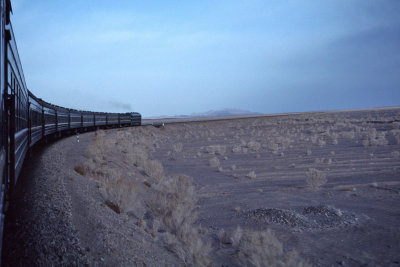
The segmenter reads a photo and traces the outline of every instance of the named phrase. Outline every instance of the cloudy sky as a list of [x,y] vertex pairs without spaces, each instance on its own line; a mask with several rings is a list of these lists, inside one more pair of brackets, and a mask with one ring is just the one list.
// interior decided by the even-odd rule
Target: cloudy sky
[[13,0],[13,25],[28,87],[37,96],[58,105],[75,108],[99,111],[139,111],[145,116],[188,114],[228,108],[240,109],[263,113],[271,113],[358,108],[400,105],[400,0],[309,0],[305,1],[251,0],[204,0],[200,1],[178,0],[117,0],[113,1],[105,0]]

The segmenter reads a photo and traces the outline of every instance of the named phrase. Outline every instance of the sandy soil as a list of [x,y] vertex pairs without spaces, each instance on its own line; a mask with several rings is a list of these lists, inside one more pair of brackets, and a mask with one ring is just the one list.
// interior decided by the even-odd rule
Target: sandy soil
[[[194,177],[199,194],[200,224],[217,233],[220,228],[231,229],[238,225],[263,229],[267,227],[275,230],[287,249],[294,248],[315,265],[366,265],[395,266],[400,264],[400,230],[400,161],[398,154],[400,147],[396,134],[399,117],[399,110],[367,111],[312,115],[299,115],[280,118],[263,118],[218,122],[166,126],[164,132],[169,138],[153,155],[162,162],[167,172],[181,172]],[[306,184],[306,173],[309,168],[316,168],[325,172],[328,182],[319,188],[313,189]],[[209,145],[227,146],[226,153],[215,153],[220,162],[220,169],[209,166],[209,158],[215,156],[206,151]],[[360,134],[373,130],[384,133],[387,140],[379,144],[367,144],[368,134]],[[169,144],[180,143],[184,148],[182,153],[174,153]],[[261,148],[248,146],[251,141],[260,142]],[[233,153],[232,149],[240,146],[248,150]],[[257,178],[249,178],[248,174],[253,171]],[[310,139],[317,135],[315,142]]]
[[[272,228],[286,251],[294,249],[312,265],[323,266],[341,265],[352,266],[398,266],[400,262],[400,204],[400,109],[384,109],[372,111],[353,111],[333,113],[302,114],[173,124],[157,128],[151,126],[105,131],[104,140],[112,140],[128,131],[132,144],[144,136],[152,140],[150,158],[161,162],[167,175],[181,173],[191,176],[196,188],[198,218],[195,225],[201,225],[203,237],[213,246],[210,254],[214,266],[238,266],[237,255],[230,242],[224,242],[220,234],[222,230],[228,233],[239,227],[264,231]],[[74,136],[61,140],[45,150],[41,155],[41,165],[33,160],[29,161],[21,179],[28,185],[18,195],[19,199],[28,198],[30,203],[41,203],[32,192],[50,185],[62,184],[61,197],[56,194],[49,199],[50,207],[31,208],[34,214],[62,209],[65,216],[59,216],[66,236],[72,234],[73,238],[59,238],[69,245],[69,253],[78,253],[76,265],[164,265],[177,266],[185,264],[159,237],[163,232],[153,232],[141,223],[149,213],[139,216],[140,204],[131,212],[115,213],[104,195],[104,183],[93,173],[81,175],[74,171],[75,167],[88,161],[87,147],[97,141],[94,133],[81,135],[79,144]],[[24,216],[26,201],[13,209],[7,223],[5,259],[9,264],[18,263],[64,262],[55,257],[43,255],[46,247],[39,229],[19,226],[29,224],[35,216]],[[136,204],[152,196],[156,187],[143,186],[143,181],[152,181],[147,172],[125,158],[126,151],[115,143],[115,148],[107,152],[94,168],[103,171],[101,165],[124,174],[136,185]],[[43,224],[55,224],[44,219]],[[62,252],[47,250],[56,255]],[[50,184],[51,177],[58,177]],[[313,177],[312,167],[317,170]],[[41,182],[41,177],[49,177]]]

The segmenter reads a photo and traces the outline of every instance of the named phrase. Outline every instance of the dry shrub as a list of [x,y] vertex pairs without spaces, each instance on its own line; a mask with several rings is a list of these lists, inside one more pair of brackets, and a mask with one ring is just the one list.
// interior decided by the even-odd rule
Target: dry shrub
[[145,147],[143,146],[138,146],[140,145],[136,146],[135,146],[128,150],[128,152],[126,155],[127,159],[133,164],[138,167],[144,167],[144,165],[148,158],[148,154]]
[[218,158],[216,157],[214,157],[210,159],[209,162],[210,167],[216,167],[220,166],[220,162]]
[[240,153],[242,151],[242,147],[240,145],[236,145],[232,148],[232,152],[235,153]]
[[245,176],[251,179],[255,179],[256,177],[256,173],[253,171],[250,172]]
[[353,131],[343,131],[345,132],[341,132],[340,134],[343,138],[348,139],[354,139],[355,137],[355,132]]
[[224,155],[226,152],[226,146],[224,145],[209,145],[211,146],[207,146],[205,149],[207,153],[211,154]]
[[238,262],[243,266],[296,266],[300,267],[305,266],[309,266],[298,254],[296,251],[289,251],[288,253],[284,253],[282,244],[277,238],[271,230],[262,231],[248,230],[242,230],[239,226],[232,234],[229,241],[232,242],[232,245],[237,248]]
[[272,151],[273,154],[277,154],[278,153],[280,148],[279,145],[280,144],[274,143],[270,143],[268,146]]
[[282,244],[279,241],[272,233],[269,229],[268,231],[262,232],[250,231],[242,232],[241,236],[238,230],[236,235],[237,235],[239,251],[238,250],[239,261],[245,266],[277,266],[277,263],[280,263],[283,252]]
[[250,141],[249,143],[248,141],[247,148],[249,148],[251,150],[255,151],[259,151],[260,147],[261,149],[261,144],[258,142],[254,141]]
[[393,158],[399,158],[400,156],[400,152],[398,151],[393,151],[391,154]]
[[386,133],[384,132],[379,132],[374,128],[369,128],[365,134],[364,138],[362,142],[362,143],[364,147],[371,146],[381,146],[389,144],[386,138]]
[[338,140],[339,139],[332,139],[332,143],[333,145],[337,145],[339,143]]
[[144,164],[143,168],[146,174],[147,175],[152,178],[157,179],[155,180],[159,181],[163,178],[164,174],[164,170],[162,165],[159,161],[155,160],[148,160],[144,162]]
[[84,166],[80,165],[78,165],[74,167],[74,170],[78,173],[83,176],[85,176],[87,172]]
[[321,139],[318,140],[318,144],[320,147],[324,147],[326,145],[326,141],[325,141]]
[[134,183],[130,182],[128,179],[119,177],[114,177],[110,179],[103,183],[103,190],[101,191],[106,201],[107,206],[108,206],[118,213],[122,212],[135,211],[135,213],[141,213],[138,211],[142,208],[139,201],[136,201],[137,193],[137,188]]
[[182,175],[177,176],[166,178],[160,186],[160,191],[157,193],[155,198],[149,201],[148,206],[158,220],[156,226],[153,225],[154,230],[162,232],[160,237],[166,244],[168,249],[173,252],[184,261],[187,266],[207,266],[211,265],[211,261],[208,255],[212,247],[203,241],[199,232],[200,229],[194,225],[198,215],[195,211],[195,205],[194,188],[191,180],[188,176]]
[[308,172],[306,174],[307,177],[306,180],[308,186],[314,188],[314,189],[318,188],[323,185],[327,183],[327,180],[326,175],[324,171],[318,170],[314,168],[310,168]]
[[390,133],[392,135],[395,140],[396,144],[400,144],[400,130],[396,129],[395,130],[391,130]]
[[110,139],[106,139],[103,135],[105,135],[103,133],[96,136],[95,135],[94,141],[90,144],[85,152],[85,156],[89,159],[96,163],[100,163],[104,161],[104,158],[107,153],[111,150],[111,148],[115,147],[115,141]]
[[233,209],[235,212],[240,212],[241,210],[242,209],[238,206]]
[[332,139],[332,143],[333,145],[337,145],[338,143],[339,134],[334,132],[333,133],[332,132],[330,136]]
[[233,243],[231,237],[232,236],[230,236],[226,233],[224,229],[221,228],[218,232],[217,235],[221,243],[226,244],[231,244]]
[[376,135],[378,136],[373,140],[371,142],[372,145],[376,146],[380,146],[387,145],[388,143],[388,142],[386,138],[386,133],[384,132],[380,132]]
[[178,153],[182,152],[183,148],[183,144],[181,143],[176,143],[178,144],[173,144],[173,151],[177,153]]
[[325,158],[315,158],[314,161],[315,164],[320,164],[324,162]]
[[362,144],[364,147],[368,147],[370,143],[367,137],[366,139],[364,139],[362,140]]
[[321,147],[324,147],[326,145],[326,141],[323,138],[325,137],[321,136],[320,136],[316,134],[315,134],[310,137],[312,143],[317,145]]
[[103,138],[105,135],[105,131],[103,130],[97,130],[95,133],[95,138]]

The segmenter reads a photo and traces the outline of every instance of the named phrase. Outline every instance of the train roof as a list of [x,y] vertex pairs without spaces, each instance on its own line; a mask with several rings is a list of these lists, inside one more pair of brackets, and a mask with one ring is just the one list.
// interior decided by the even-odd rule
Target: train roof
[[99,112],[83,110],[79,110],[70,108],[66,108],[61,106],[55,105],[45,101],[43,99],[36,97],[29,89],[28,92],[29,97],[33,99],[40,104],[45,107],[50,108],[66,111],[84,113],[88,113],[97,115],[106,114],[112,115],[113,114],[117,115],[118,114],[128,114],[137,116],[141,116],[141,114],[137,112],[115,113],[117,112]]

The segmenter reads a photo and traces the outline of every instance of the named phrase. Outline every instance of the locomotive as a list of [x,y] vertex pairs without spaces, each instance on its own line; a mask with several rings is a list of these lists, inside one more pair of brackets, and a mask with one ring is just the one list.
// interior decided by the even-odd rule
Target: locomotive
[[141,126],[141,116],[138,112],[120,113],[108,113],[77,110],[58,106],[47,102],[37,97],[27,88],[21,63],[18,52],[10,16],[12,9],[10,0],[0,0],[1,9],[0,13],[0,88],[1,92],[0,103],[0,179],[1,183],[0,194],[0,253],[2,242],[4,223],[4,215],[9,197],[12,193],[15,186],[25,158],[29,150],[36,144],[51,137],[93,130],[100,128],[107,128]]

